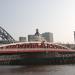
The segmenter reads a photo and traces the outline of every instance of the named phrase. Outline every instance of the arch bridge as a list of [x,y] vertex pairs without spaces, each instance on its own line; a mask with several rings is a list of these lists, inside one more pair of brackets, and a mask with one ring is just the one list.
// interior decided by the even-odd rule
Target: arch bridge
[[0,38],[0,43],[3,43],[1,44],[6,43],[14,43],[15,41],[13,37],[3,28],[0,26],[0,36],[1,40]]

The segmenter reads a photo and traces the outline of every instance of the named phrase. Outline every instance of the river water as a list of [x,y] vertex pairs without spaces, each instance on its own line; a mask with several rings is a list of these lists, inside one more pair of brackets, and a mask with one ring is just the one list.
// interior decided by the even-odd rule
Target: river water
[[39,65],[37,66],[0,66],[0,75],[75,75],[75,65]]

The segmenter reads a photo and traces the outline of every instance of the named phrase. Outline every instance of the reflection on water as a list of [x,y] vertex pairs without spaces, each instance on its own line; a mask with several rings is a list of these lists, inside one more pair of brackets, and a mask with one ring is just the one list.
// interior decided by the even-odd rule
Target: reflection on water
[[0,75],[75,75],[75,65],[40,65],[38,66],[0,66]]

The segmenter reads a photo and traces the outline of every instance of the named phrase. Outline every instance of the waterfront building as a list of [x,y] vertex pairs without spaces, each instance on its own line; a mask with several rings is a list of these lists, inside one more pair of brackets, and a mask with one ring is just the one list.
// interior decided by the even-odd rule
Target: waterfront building
[[19,41],[22,42],[26,42],[26,37],[19,37]]
[[75,30],[74,32],[74,43],[75,41]]
[[43,38],[45,37],[40,36],[42,35],[40,34],[38,29],[36,29],[36,33],[33,35],[28,35],[28,41],[47,41]]
[[44,39],[48,42],[53,42],[53,33],[47,32],[40,34],[43,35],[41,36],[45,38]]

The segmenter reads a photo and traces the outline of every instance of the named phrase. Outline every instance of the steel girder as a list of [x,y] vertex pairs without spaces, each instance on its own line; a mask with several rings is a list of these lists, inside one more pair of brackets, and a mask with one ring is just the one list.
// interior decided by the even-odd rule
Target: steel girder
[[4,29],[0,26],[0,37],[1,37],[3,41],[6,41],[10,43],[16,42],[15,41],[11,35]]

